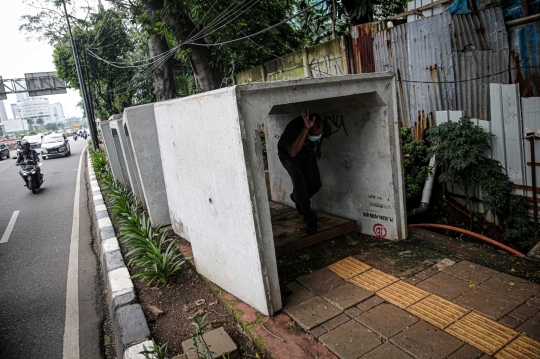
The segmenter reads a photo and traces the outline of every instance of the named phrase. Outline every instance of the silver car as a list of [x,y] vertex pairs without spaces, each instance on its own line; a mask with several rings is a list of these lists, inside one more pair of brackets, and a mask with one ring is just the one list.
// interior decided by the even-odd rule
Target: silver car
[[47,158],[59,156],[68,156],[71,154],[69,142],[66,137],[60,134],[52,134],[43,137],[41,148],[41,153],[43,160],[46,160]]
[[23,140],[26,140],[30,145],[32,149],[39,148],[41,145],[42,140],[42,136],[40,135],[34,135],[30,136],[27,136],[23,137]]

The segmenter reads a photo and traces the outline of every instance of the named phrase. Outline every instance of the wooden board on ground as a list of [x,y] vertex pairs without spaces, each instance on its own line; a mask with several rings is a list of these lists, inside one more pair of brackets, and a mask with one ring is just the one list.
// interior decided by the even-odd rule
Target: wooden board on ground
[[357,225],[356,221],[332,215],[317,211],[318,219],[318,233],[311,235],[305,234],[305,223],[302,218],[294,208],[270,201],[270,208],[276,255],[283,255],[321,242],[357,230]]

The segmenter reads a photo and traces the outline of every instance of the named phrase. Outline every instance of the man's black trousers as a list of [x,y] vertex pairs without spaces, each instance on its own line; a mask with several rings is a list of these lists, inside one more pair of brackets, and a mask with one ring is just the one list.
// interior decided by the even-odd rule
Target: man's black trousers
[[307,227],[317,227],[317,215],[311,208],[310,198],[318,192],[322,185],[319,171],[315,155],[310,155],[304,163],[291,158],[280,159],[282,164],[289,174],[292,180],[293,186],[293,195],[296,202],[302,210],[304,214],[303,218],[307,225]]

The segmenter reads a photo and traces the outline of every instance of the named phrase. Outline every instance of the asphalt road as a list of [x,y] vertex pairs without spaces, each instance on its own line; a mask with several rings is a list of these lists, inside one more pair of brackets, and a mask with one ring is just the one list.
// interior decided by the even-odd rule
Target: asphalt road
[[[62,358],[66,317],[66,299],[68,264],[72,230],[76,184],[79,160],[87,141],[70,139],[71,156],[44,160],[41,168],[45,181],[36,196],[26,188],[13,159],[0,160],[0,238],[4,233],[15,211],[19,213],[8,241],[0,244],[0,358],[45,358],[49,359]],[[88,208],[88,196],[86,175],[86,160],[83,159],[80,185],[78,279],[80,358],[102,358],[101,344],[103,313],[103,300],[97,259],[93,250],[93,239]]]

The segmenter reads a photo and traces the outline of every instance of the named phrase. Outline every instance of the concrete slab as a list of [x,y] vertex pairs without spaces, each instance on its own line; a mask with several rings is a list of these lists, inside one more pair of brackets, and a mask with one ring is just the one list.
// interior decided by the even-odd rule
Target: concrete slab
[[362,357],[362,359],[390,359],[388,358],[397,359],[408,359],[413,358],[403,351],[392,344],[388,342],[386,342],[369,353]]
[[349,321],[350,317],[343,313],[322,324],[322,327],[329,331]]
[[355,320],[377,333],[387,340],[403,330],[417,322],[418,318],[411,314],[391,304],[380,304],[380,305],[358,316]]
[[375,296],[372,297],[364,301],[357,305],[357,308],[363,311],[364,312],[368,311],[373,308],[383,303],[385,303],[385,300],[375,295]]
[[128,183],[135,197],[144,204],[144,198],[140,189],[138,174],[136,165],[133,158],[132,149],[128,142],[125,129],[123,125],[123,116],[110,121],[110,125],[113,138],[117,147],[117,151],[121,151],[125,162],[125,169],[127,173]]
[[[239,352],[236,345],[225,330],[222,327],[206,333],[202,336],[212,354],[211,357],[215,358],[219,358],[223,357],[231,359],[235,359],[239,357]],[[182,348],[187,359],[197,359],[198,357],[196,352],[194,343],[192,338],[182,342]],[[199,352],[203,352],[204,348],[200,340],[197,344]]]
[[483,314],[490,318],[497,320],[501,318],[519,306],[522,302],[512,298],[508,297],[480,288],[473,288],[457,298],[453,301],[458,304]]
[[373,293],[355,285],[348,283],[346,283],[320,295],[321,297],[328,301],[331,304],[335,306],[340,310],[344,310],[353,306],[359,303],[372,296]]
[[424,358],[443,359],[459,349],[464,343],[459,340],[439,329],[423,321],[419,322],[389,340],[399,348],[416,358]]
[[423,280],[419,278],[412,276],[414,277],[410,277],[404,280],[406,282],[410,284],[415,285],[419,284],[419,283]]
[[539,312],[539,309],[529,305],[525,303],[514,310],[507,315],[521,322],[523,322],[530,318]]
[[483,266],[467,261],[462,261],[443,270],[445,272],[472,283],[479,284],[493,277],[499,273],[499,272]]
[[379,336],[369,330],[354,320],[352,320],[339,327],[318,338],[320,341],[341,359],[356,359],[380,345],[381,343]]
[[131,149],[135,166],[135,171],[139,181],[141,194],[142,196],[151,220],[154,225],[167,225],[171,224],[162,164],[153,104],[148,104],[124,109],[123,123],[127,141]]
[[438,273],[439,271],[435,268],[429,268],[425,270],[418,273],[413,277],[415,277],[420,280],[424,280]]
[[264,314],[270,315],[282,308],[260,134],[261,124],[265,125],[272,200],[290,205],[290,179],[277,159],[274,133],[278,133],[292,116],[297,117],[302,107],[308,107],[312,113],[317,112],[323,117],[338,119],[340,130],[332,135],[332,141],[325,141],[324,155],[319,164],[323,187],[313,199],[314,208],[330,214],[356,220],[360,232],[396,240],[407,238],[406,214],[397,108],[395,75],[390,73],[371,73],[357,75],[248,84],[230,87],[154,104],[157,129],[166,187],[172,227],[181,236],[191,241],[197,269],[199,273]]
[[[105,148],[111,171],[115,180],[121,183],[126,183],[127,179],[128,178],[124,179],[124,175],[120,161],[112,135],[109,121],[103,121],[100,125],[102,132],[103,141]],[[121,115],[113,115],[108,119],[111,120],[120,116]]]
[[483,352],[476,348],[468,344],[465,344],[457,351],[448,357],[448,359],[476,359],[482,356]]
[[540,341],[540,314],[536,314],[536,315],[529,319],[524,323],[518,327],[517,327],[516,331],[522,332],[526,334],[532,338],[538,341]]
[[296,280],[317,295],[327,292],[345,283],[343,279],[339,277],[327,268],[323,268],[321,269],[299,278]]
[[321,298],[316,297],[296,306],[290,308],[284,309],[284,312],[290,316],[300,327],[307,331],[339,315],[341,311]]
[[501,273],[482,283],[479,287],[486,289],[511,297],[519,300],[524,301],[532,297],[540,291],[540,285],[534,283],[520,278],[503,273]]
[[287,287],[294,293],[285,299],[283,303],[285,308],[289,308],[297,305],[315,297],[313,293],[303,286],[295,282],[294,282],[287,285]]
[[323,335],[327,333],[327,331],[322,325],[311,329],[310,331],[309,329],[309,333],[315,337],[316,338],[318,338]]
[[468,282],[445,273],[441,272],[423,281],[416,286],[430,292],[438,295],[446,299],[451,300],[461,295],[470,289]]
[[500,323],[509,327],[513,329],[515,329],[523,323],[519,321],[507,315],[508,316],[506,316],[499,320],[499,324]]
[[354,318],[363,313],[364,312],[357,307],[352,307],[344,311],[346,315],[350,317],[350,318]]

